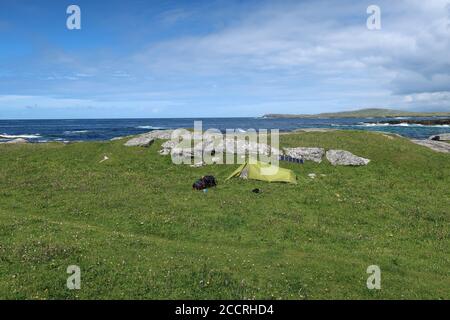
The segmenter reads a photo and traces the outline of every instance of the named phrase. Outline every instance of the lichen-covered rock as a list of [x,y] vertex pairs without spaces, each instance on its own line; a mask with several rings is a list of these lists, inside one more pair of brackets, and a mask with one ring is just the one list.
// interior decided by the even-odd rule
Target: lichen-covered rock
[[250,141],[243,139],[235,139],[237,140],[229,139],[225,139],[224,144],[219,144],[219,148],[225,146],[223,152],[236,154],[241,155],[241,154],[260,155],[268,156],[270,155],[277,156],[281,154],[280,150],[277,149],[267,144],[263,143],[259,143],[254,141]]
[[313,161],[317,163],[321,163],[323,157],[326,151],[322,148],[312,147],[299,147],[297,148],[284,148],[285,154],[293,158],[306,160]]
[[128,146],[134,146],[147,147],[151,145],[154,142],[155,138],[144,136],[138,136],[136,137],[131,139],[124,143],[126,144],[123,145]]
[[171,155],[179,157],[189,158],[193,157],[196,153],[200,154],[201,152],[201,147],[200,149],[196,148],[192,148],[189,144],[188,141],[183,140],[183,142],[173,141],[174,140],[170,140],[163,143],[159,152],[162,155]]
[[144,136],[151,137],[155,139],[169,140],[170,139],[173,132],[173,130],[154,130],[147,133],[141,134]]
[[7,144],[23,144],[30,143],[25,139],[21,138],[17,138],[6,142],[3,143]]
[[439,152],[446,153],[450,153],[450,143],[445,142],[441,141],[427,140],[410,140],[414,143],[427,147],[432,150]]
[[205,152],[211,154],[222,153],[249,154],[276,155],[280,154],[279,150],[263,143],[250,142],[242,139],[233,140],[229,139],[219,140],[221,139],[207,139],[199,142],[192,148],[188,146],[184,147],[180,147],[176,141],[167,141],[162,144],[162,148],[159,153],[162,155],[176,154],[177,155],[190,156],[194,157],[196,155],[200,156]]
[[450,141],[450,133],[440,133],[442,134],[434,135],[429,137],[429,140],[440,141]]
[[138,135],[127,141],[124,145],[127,146],[136,146],[147,147],[151,145],[153,143],[155,139],[167,139],[165,140],[171,139],[171,137],[173,130],[155,130],[150,132]]
[[114,137],[109,140],[111,141],[115,141],[120,140],[126,138],[124,136],[120,136],[118,137]]
[[174,148],[176,146],[177,142],[170,140],[165,142],[161,145],[161,147],[162,149],[158,152],[162,155],[169,155],[173,147]]
[[335,166],[338,165],[353,166],[357,166],[366,165],[371,161],[368,159],[366,159],[355,155],[350,152],[343,150],[328,150],[326,153],[326,157],[331,164]]

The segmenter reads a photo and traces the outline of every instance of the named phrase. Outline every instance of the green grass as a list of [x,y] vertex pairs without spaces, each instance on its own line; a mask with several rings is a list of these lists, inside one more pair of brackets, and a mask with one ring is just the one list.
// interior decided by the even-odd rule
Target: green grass
[[[260,299],[417,299],[450,299],[450,195],[450,159],[448,154],[441,154],[411,143],[407,139],[366,132],[337,131],[324,133],[302,133],[280,136],[282,146],[316,146],[345,149],[372,160],[367,167],[333,167],[326,160],[321,164],[282,164],[298,174],[298,185],[239,180],[223,181],[238,165],[217,165],[198,168],[172,164],[170,158],[157,155],[161,141],[148,148],[127,148],[119,141],[101,143],[0,145],[0,298],[13,299],[135,298],[144,299],[199,298]],[[191,190],[193,181],[206,173],[218,177],[219,185],[205,193]],[[80,265],[82,274],[82,290],[68,290],[66,268],[71,264]],[[382,274],[382,290],[368,290],[366,268],[374,264],[380,266]],[[252,188],[261,188],[262,194],[251,193]],[[307,173],[317,173],[316,180],[308,178]],[[105,154],[111,159],[99,164]]]

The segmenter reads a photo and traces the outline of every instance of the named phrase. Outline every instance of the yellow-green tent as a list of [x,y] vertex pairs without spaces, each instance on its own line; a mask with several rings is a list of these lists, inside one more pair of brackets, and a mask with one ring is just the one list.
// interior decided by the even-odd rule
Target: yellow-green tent
[[226,180],[238,176],[242,178],[252,179],[265,181],[270,182],[284,182],[297,184],[296,177],[294,172],[288,169],[281,168],[277,166],[261,162],[256,160],[256,163],[249,163],[247,162],[243,164],[232,173]]

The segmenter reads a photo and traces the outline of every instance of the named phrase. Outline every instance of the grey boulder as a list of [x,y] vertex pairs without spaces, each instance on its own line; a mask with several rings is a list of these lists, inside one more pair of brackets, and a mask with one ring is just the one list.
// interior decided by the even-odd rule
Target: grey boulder
[[181,146],[176,142],[171,140],[163,143],[159,152],[162,155],[175,154],[179,156],[194,157],[195,155],[200,156],[205,153],[213,154],[216,153],[232,153],[241,155],[242,154],[260,154],[268,156],[271,154],[276,155],[280,154],[279,150],[263,143],[259,143],[251,141],[247,141],[242,139],[233,140],[231,139],[215,140],[207,138],[201,142],[197,143],[193,148],[189,145]]
[[127,146],[136,146],[147,147],[151,145],[153,143],[155,139],[167,139],[165,140],[171,139],[171,137],[173,130],[155,130],[147,133],[141,134],[127,141],[124,145]]
[[269,145],[264,143],[259,143],[255,141],[250,141],[243,139],[237,138],[236,140],[232,139],[226,139],[218,144],[217,149],[223,152],[241,155],[247,154],[252,155],[276,156],[280,155],[280,150]]
[[311,147],[299,147],[297,148],[283,148],[285,152],[285,154],[293,158],[306,160],[313,161],[320,164],[325,153],[325,151],[323,148]]
[[352,166],[359,166],[366,165],[371,161],[368,159],[363,158],[355,155],[350,152],[343,150],[328,150],[326,153],[326,157],[331,164],[335,166],[337,165]]
[[434,151],[439,152],[446,153],[450,153],[450,143],[445,142],[441,141],[427,140],[410,140],[414,143],[428,148]]
[[147,147],[151,145],[154,142],[155,138],[144,136],[138,136],[136,137],[131,139],[127,141],[124,145],[127,146],[134,146]]
[[7,144],[23,144],[30,143],[25,139],[21,138],[17,138],[6,142],[3,143]]
[[162,155],[168,155],[170,154],[172,149],[176,146],[177,143],[174,141],[169,140],[169,141],[164,142],[161,146],[161,150],[158,152]]
[[429,140],[440,141],[450,141],[450,133],[441,133],[443,134],[434,135],[429,137]]

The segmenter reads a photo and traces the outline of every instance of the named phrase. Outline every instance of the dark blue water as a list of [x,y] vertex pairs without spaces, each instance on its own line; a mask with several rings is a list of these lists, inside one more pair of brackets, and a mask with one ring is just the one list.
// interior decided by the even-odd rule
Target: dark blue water
[[278,129],[282,132],[303,128],[325,128],[380,131],[395,133],[408,137],[422,139],[438,133],[450,132],[450,126],[446,125],[426,126],[400,124],[402,125],[376,125],[376,123],[388,120],[399,120],[397,119],[376,118],[310,119],[275,119],[253,118],[199,118],[195,119],[98,119],[56,120],[0,120],[0,141],[5,141],[20,137],[24,138],[32,142],[63,141],[77,141],[108,140],[112,138],[142,133],[157,129],[194,128],[194,120],[203,120],[203,129],[215,128],[223,131],[227,129]]

